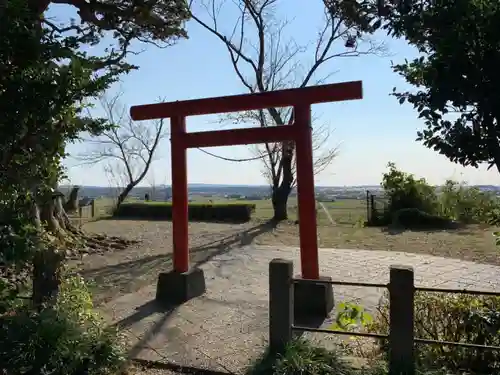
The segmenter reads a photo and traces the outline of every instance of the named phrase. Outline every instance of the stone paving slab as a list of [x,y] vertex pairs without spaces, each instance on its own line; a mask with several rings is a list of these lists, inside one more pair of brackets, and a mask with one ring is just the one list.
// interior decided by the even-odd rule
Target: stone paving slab
[[[269,263],[274,257],[294,260],[296,274],[300,274],[299,253],[297,248],[257,246],[249,245],[216,256],[202,266],[205,272],[207,291],[205,295],[190,301],[172,311],[161,311],[154,303],[156,285],[150,285],[136,292],[119,297],[104,305],[101,309],[110,324],[118,324],[127,340],[132,357],[153,360],[238,374],[244,373],[246,367],[264,353],[267,344],[268,328],[268,273]],[[389,278],[389,267],[396,264],[414,267],[417,286],[490,290],[500,290],[500,267],[411,253],[342,249],[320,249],[321,273],[339,281],[386,283]],[[360,303],[369,311],[374,309],[383,293],[384,289],[335,286],[336,303],[346,300]],[[314,340],[335,340],[333,335],[309,335]]]

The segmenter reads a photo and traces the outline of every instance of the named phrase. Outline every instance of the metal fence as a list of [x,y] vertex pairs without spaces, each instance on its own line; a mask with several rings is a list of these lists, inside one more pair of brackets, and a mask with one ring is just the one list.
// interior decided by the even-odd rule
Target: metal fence
[[379,193],[375,194],[367,190],[366,192],[367,224],[374,226],[384,223],[385,217],[388,211],[389,205],[389,197],[383,193]]
[[[293,278],[293,262],[281,259],[274,259],[270,264],[269,272],[270,300],[269,309],[270,315],[269,338],[271,351],[281,352],[293,338],[294,332],[316,332],[330,334],[357,336],[388,340],[389,356],[389,373],[395,375],[415,375],[415,344],[441,345],[462,347],[486,350],[500,350],[500,346],[491,346],[468,343],[440,341],[414,337],[414,297],[416,291],[493,296],[500,296],[500,292],[422,287],[414,286],[414,271],[412,267],[400,266],[390,266],[390,280],[388,284],[350,282],[323,280],[310,280]],[[329,284],[333,285],[378,288],[388,288],[390,308],[389,315],[389,334],[385,334],[332,330],[295,325],[294,314],[294,286],[301,283]]]

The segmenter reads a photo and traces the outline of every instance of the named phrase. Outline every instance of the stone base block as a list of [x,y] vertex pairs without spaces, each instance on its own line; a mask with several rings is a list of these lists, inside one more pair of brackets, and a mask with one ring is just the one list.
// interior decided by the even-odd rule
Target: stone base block
[[[328,317],[329,313],[334,309],[334,301],[333,288],[331,284],[315,283],[306,282],[294,284],[294,316],[296,321],[321,321]],[[320,280],[331,281],[332,277],[326,277],[320,276]]]
[[156,300],[159,304],[168,306],[179,305],[189,300],[204,294],[206,289],[204,274],[203,270],[198,268],[191,268],[188,272],[182,273],[175,272],[175,271],[160,273],[157,285]]

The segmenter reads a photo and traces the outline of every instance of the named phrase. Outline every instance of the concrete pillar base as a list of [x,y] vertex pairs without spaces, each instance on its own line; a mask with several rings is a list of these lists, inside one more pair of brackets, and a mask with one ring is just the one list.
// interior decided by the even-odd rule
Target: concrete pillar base
[[[332,284],[330,284],[303,282],[305,283],[294,283],[294,316],[296,321],[314,321],[323,320],[327,318],[334,307],[334,297]],[[331,281],[332,277],[320,276],[319,280]],[[302,277],[298,276],[295,278],[299,279]]]
[[202,295],[205,293],[206,289],[204,274],[203,270],[198,268],[191,268],[188,272],[182,273],[175,272],[175,271],[160,273],[157,284],[156,300],[159,304],[168,306],[175,305],[179,305],[188,301],[189,300]]

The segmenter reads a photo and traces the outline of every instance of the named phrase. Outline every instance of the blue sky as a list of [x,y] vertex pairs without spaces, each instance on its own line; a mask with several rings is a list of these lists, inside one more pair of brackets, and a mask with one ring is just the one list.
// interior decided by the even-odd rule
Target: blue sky
[[[428,179],[432,184],[439,184],[450,178],[466,181],[472,184],[500,184],[500,174],[495,170],[467,168],[451,163],[445,158],[415,142],[416,131],[423,125],[410,105],[401,106],[394,97],[389,96],[392,88],[405,89],[406,85],[391,69],[391,61],[398,62],[415,55],[414,51],[404,41],[393,40],[380,33],[373,38],[386,42],[390,57],[366,56],[333,60],[325,64],[319,72],[318,78],[334,72],[327,83],[354,80],[363,80],[364,100],[325,104],[313,106],[313,111],[321,124],[328,124],[332,134],[328,142],[331,147],[339,146],[339,154],[330,166],[316,178],[317,185],[347,185],[378,184],[389,160],[393,161],[402,169]],[[131,61],[141,68],[123,78],[120,87],[124,91],[123,104],[128,106],[156,101],[159,96],[169,101],[245,93],[245,89],[239,81],[233,70],[226,50],[222,43],[191,20],[186,27],[190,38],[166,49],[149,46],[140,55],[131,57]],[[197,150],[188,150],[189,183],[249,184],[265,184],[266,180],[261,176],[261,162],[232,163],[213,158]],[[277,3],[280,15],[289,19],[285,38],[293,37],[301,44],[313,41],[322,21],[321,1],[283,0]],[[71,158],[66,161],[70,183],[78,184],[108,186],[110,182],[103,169],[103,165],[82,166]],[[142,185],[171,183],[170,146],[167,138],[161,145],[151,171]],[[214,130],[220,128],[215,116],[188,117],[188,131]],[[227,157],[242,158],[254,156],[247,146],[212,148],[208,151]],[[49,14],[64,21],[74,11],[66,6],[52,6]],[[80,154],[90,147],[84,143],[69,146],[70,154]],[[224,14],[229,31],[235,14],[229,11]],[[310,63],[310,55],[305,55],[302,60],[305,66]],[[344,48],[340,43],[334,51],[340,51]]]

